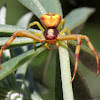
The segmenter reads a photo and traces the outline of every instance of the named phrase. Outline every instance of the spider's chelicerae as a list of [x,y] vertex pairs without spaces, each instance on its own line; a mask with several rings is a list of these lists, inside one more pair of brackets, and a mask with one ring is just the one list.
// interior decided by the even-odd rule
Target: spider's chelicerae
[[[31,22],[28,28],[27,28],[28,30],[31,26],[36,25],[40,28],[39,29],[43,32],[43,36],[42,34],[41,36],[36,33],[34,34],[31,33],[26,31],[18,31],[14,32],[8,41],[1,47],[0,54],[0,62],[1,64],[1,57],[3,50],[7,48],[13,41],[17,36],[24,37],[32,38],[33,39],[34,47],[35,45],[35,41],[42,42],[46,43],[45,44],[45,47],[49,49],[50,49],[48,45],[49,43],[49,45],[56,44],[57,48],[57,50],[59,46],[58,41],[71,40],[77,40],[77,44],[75,52],[75,67],[73,76],[71,82],[73,82],[74,78],[75,77],[78,65],[79,53],[80,53],[81,39],[85,39],[89,47],[96,57],[97,65],[97,75],[96,73],[97,77],[99,73],[99,60],[98,55],[92,44],[87,36],[83,35],[75,34],[71,34],[69,29],[67,27],[61,30],[62,26],[64,25],[65,21],[65,20],[60,18],[62,17],[58,14],[54,13],[47,13],[43,15],[40,18],[41,24],[42,22],[43,28],[40,23],[36,21],[32,23]],[[68,34],[66,35],[61,35],[66,32],[66,30]],[[1,65],[0,64],[0,69],[1,69]]]

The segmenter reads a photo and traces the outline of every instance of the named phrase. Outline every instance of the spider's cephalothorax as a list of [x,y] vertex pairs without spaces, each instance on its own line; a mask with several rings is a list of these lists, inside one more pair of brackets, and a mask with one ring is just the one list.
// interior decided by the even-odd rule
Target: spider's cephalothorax
[[48,28],[56,28],[59,24],[61,20],[61,16],[59,14],[53,13],[48,13],[46,14],[45,14],[40,17],[40,21]]
[[[18,31],[14,32],[8,41],[1,47],[0,54],[0,62],[1,64],[1,57],[3,50],[7,48],[13,41],[17,36],[23,37],[27,37],[33,39],[34,49],[35,47],[35,41],[41,42],[45,42],[45,47],[49,49],[50,49],[48,45],[49,43],[49,45],[56,44],[57,48],[57,50],[59,46],[58,41],[71,40],[77,40],[77,44],[75,52],[75,67],[73,77],[71,81],[72,83],[75,77],[78,65],[79,56],[81,43],[81,39],[85,39],[89,47],[96,57],[97,65],[97,75],[96,73],[97,77],[99,73],[99,59],[98,54],[94,48],[88,37],[84,35],[75,34],[71,34],[69,29],[67,27],[63,29],[61,28],[64,26],[65,20],[60,18],[62,17],[58,14],[54,13],[46,13],[48,14],[43,14],[40,18],[40,20],[41,22],[44,27],[44,28],[42,27],[40,23],[36,21],[32,23],[30,23],[29,27],[27,29],[34,25],[37,25],[41,31],[42,31],[43,35],[40,35],[36,33],[33,34],[29,32],[25,31]],[[61,35],[66,32],[66,30],[68,34],[66,35]],[[1,65],[0,64],[0,69],[1,69]]]

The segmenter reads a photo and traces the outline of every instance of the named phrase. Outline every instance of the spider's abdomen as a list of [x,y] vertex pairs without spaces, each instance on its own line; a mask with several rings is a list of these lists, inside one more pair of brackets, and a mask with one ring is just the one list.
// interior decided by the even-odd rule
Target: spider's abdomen
[[52,28],[50,29],[46,29],[43,34],[44,34],[45,38],[48,40],[52,40],[56,39],[56,38],[59,33],[59,32],[55,27],[54,29]]

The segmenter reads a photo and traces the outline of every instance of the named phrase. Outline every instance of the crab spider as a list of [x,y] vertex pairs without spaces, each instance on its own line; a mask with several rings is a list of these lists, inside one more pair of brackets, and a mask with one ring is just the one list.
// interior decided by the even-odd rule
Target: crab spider
[[[65,20],[60,18],[62,17],[58,14],[54,13],[45,13],[47,14],[43,14],[40,18],[41,24],[40,23],[36,21],[32,23],[30,23],[28,28],[27,28],[28,30],[31,26],[36,25],[38,26],[41,31],[42,31],[43,35],[41,35],[41,36],[36,33],[34,34],[31,33],[26,31],[18,31],[14,32],[8,41],[1,47],[0,54],[0,62],[1,64],[1,58],[3,50],[7,48],[13,41],[17,36],[24,37],[32,38],[33,40],[34,46],[35,48],[35,41],[41,42],[45,43],[45,47],[49,49],[50,49],[48,45],[49,43],[49,45],[56,44],[57,48],[59,47],[58,41],[71,40],[77,40],[77,44],[75,52],[75,67],[73,76],[71,82],[72,83],[75,77],[78,65],[79,56],[81,43],[81,39],[85,39],[89,47],[96,57],[97,65],[97,72],[96,76],[98,76],[99,72],[99,61],[98,54],[94,48],[88,37],[84,35],[75,34],[71,34],[70,30],[67,27],[61,30],[62,26],[64,25],[65,21]],[[66,35],[61,35],[66,32],[66,30],[68,34]],[[1,65],[0,64],[0,69],[1,69]],[[41,25],[42,23],[42,27]]]

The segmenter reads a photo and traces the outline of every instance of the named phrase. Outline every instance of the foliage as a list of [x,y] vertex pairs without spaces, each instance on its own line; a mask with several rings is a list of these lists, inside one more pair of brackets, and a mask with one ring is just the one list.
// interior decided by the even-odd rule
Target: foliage
[[[23,37],[24,38],[17,37],[13,43],[9,46],[9,50],[10,54],[7,58],[7,54],[5,51],[2,58],[2,62],[5,62],[0,66],[2,66],[2,70],[0,72],[0,99],[4,100],[6,98],[12,98],[11,95],[17,93],[17,95],[12,99],[16,100],[18,98],[23,98],[23,100],[63,100],[61,85],[60,70],[59,66],[61,65],[61,71],[63,67],[64,68],[70,67],[69,64],[69,57],[66,57],[66,51],[68,55],[68,48],[61,43],[61,47],[59,49],[59,55],[57,50],[55,50],[55,47],[51,46],[54,49],[50,51],[44,47],[44,44],[39,43],[35,43],[37,48],[35,52],[32,45],[33,41],[31,39]],[[63,15],[60,2],[57,0],[51,0],[47,2],[45,1],[47,0],[19,0],[19,3],[20,2],[31,11],[34,13],[32,14],[31,12],[26,14],[20,18],[16,25],[17,26],[11,25],[5,25],[6,10],[6,6],[1,7],[0,15],[3,15],[3,17],[0,17],[0,46],[3,46],[4,44],[9,38],[8,36],[11,36],[12,33],[18,30],[22,30],[29,31],[34,34],[34,32],[39,32],[41,35],[41,31],[40,31],[36,29],[32,29],[26,30],[26,28],[28,25],[31,19],[33,14],[40,18],[41,15],[47,12],[51,12],[60,14],[63,18]],[[99,86],[100,79],[96,79],[96,75],[84,65],[82,63],[80,59],[79,64],[78,73],[78,77],[76,76],[75,80],[73,83],[74,96],[76,100],[80,99],[80,97],[88,98],[92,98],[99,97],[100,95],[99,96],[100,89],[98,88]],[[80,31],[87,19],[87,18],[96,10],[92,8],[82,7],[83,8],[78,8],[73,10],[67,15],[65,16],[66,22],[64,27],[69,27],[72,32],[75,33],[80,32]],[[76,41],[70,41],[69,53],[70,53],[71,66],[74,68],[74,58],[73,47],[77,45]],[[84,54],[88,54],[92,60],[93,58],[94,60],[94,56],[91,52],[86,45],[82,44],[81,48]],[[65,84],[68,83],[65,79],[61,81],[65,81]],[[68,63],[62,65],[62,63],[67,62],[68,59]],[[65,76],[66,74],[65,73],[62,77],[66,78]],[[61,59],[65,59],[65,61],[63,60]],[[63,87],[64,89],[67,87]],[[64,96],[64,92],[63,90],[63,94]],[[82,92],[85,91],[85,93]],[[29,49],[31,48],[32,50]]]

